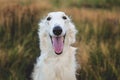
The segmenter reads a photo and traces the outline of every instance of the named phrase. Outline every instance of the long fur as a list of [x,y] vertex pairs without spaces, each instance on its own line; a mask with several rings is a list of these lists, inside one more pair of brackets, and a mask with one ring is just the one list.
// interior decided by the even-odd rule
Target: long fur
[[[75,58],[76,48],[72,47],[71,44],[73,44],[75,41],[75,37],[77,30],[76,30],[74,25],[66,14],[64,15],[66,15],[68,19],[65,23],[66,29],[66,36],[65,40],[64,45],[63,53],[59,55],[56,55],[54,51],[53,50],[53,49],[49,35],[49,32],[50,30],[46,21],[46,18],[42,20],[39,24],[39,30],[38,34],[39,34],[40,43],[41,57],[40,55],[37,59],[37,63],[34,66],[34,70],[32,74],[32,79],[35,80],[76,80],[76,75],[75,77],[76,69],[76,60]],[[56,13],[60,15],[64,13],[62,12],[54,12],[54,14],[53,16],[52,14],[53,18]]]

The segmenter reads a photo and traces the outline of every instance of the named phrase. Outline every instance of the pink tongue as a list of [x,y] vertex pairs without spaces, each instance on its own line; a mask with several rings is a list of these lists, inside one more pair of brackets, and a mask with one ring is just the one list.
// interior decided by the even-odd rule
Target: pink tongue
[[57,54],[61,53],[63,49],[63,37],[52,37],[53,46],[54,50]]

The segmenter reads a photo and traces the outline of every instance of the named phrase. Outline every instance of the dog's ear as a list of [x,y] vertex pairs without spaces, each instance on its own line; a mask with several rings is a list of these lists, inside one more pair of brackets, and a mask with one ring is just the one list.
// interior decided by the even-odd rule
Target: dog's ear
[[46,19],[42,19],[39,23],[39,25],[38,23],[39,27],[45,27],[45,23],[46,25],[45,20]]
[[71,44],[75,43],[76,39],[76,35],[77,31],[74,24],[71,22],[69,24],[70,29],[69,27],[68,32],[68,34],[69,38],[68,36],[69,40],[70,44]]
[[46,19],[48,15],[48,14],[45,16],[39,21],[38,26],[41,27],[45,27],[46,25]]
[[[45,20],[46,19],[42,19],[38,24],[39,25],[38,34],[40,42],[39,45],[40,43],[40,47],[41,51],[46,51],[47,50],[49,46],[48,45],[48,40],[47,36],[48,38],[47,34],[47,30],[46,32],[47,28],[46,25],[47,27]],[[46,52],[42,52],[40,53],[44,53]],[[50,40],[49,39],[49,41],[50,41]],[[43,47],[43,45],[44,45],[44,46]]]
[[38,24],[39,28],[38,29],[39,40],[41,38],[39,37],[47,31],[44,30],[46,30],[45,26],[46,28],[45,18],[41,20]]

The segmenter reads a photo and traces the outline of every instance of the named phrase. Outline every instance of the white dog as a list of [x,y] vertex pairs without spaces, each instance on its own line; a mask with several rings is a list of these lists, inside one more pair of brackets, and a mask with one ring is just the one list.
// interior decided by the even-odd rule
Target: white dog
[[41,21],[39,25],[40,26],[39,33],[38,31],[40,42],[41,56],[37,59],[37,63],[35,64],[34,69],[32,76],[32,79],[35,80],[76,80],[76,75],[75,77],[76,69],[76,60],[75,58],[76,48],[72,47],[71,44],[73,44],[75,41],[75,35],[77,31],[75,28],[75,27],[68,16],[63,12],[50,12],[47,17]]

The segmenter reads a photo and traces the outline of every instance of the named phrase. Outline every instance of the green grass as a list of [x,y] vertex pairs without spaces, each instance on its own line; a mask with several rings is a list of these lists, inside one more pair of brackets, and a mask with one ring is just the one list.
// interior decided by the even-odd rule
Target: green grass
[[[6,6],[6,2],[0,3],[1,4],[0,9],[0,80],[30,80],[30,75],[32,71],[34,63],[35,63],[36,59],[40,54],[38,35],[37,33],[38,29],[38,21],[45,16],[47,12],[60,10],[65,11],[68,15],[72,16],[73,21],[75,24],[78,31],[77,37],[77,41],[75,45],[78,49],[76,57],[78,62],[81,66],[81,67],[82,68],[77,70],[78,74],[77,76],[78,80],[120,80],[120,27],[120,14],[119,10],[113,9],[109,10],[103,9],[81,8],[83,7],[80,8],[76,2],[77,1],[70,0],[68,4],[66,1],[60,1],[60,3],[57,3],[56,0],[53,0],[52,3],[48,0],[46,0],[42,2],[38,1],[33,2],[35,1],[22,2],[11,0],[11,1],[8,6],[7,4]],[[62,5],[63,4],[62,8],[60,5]]]

